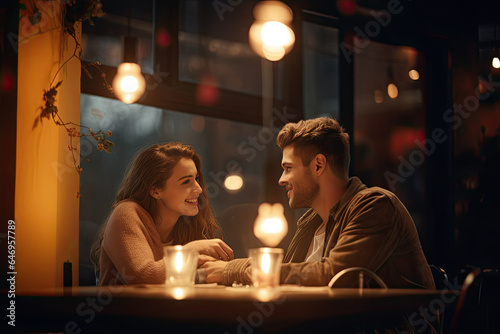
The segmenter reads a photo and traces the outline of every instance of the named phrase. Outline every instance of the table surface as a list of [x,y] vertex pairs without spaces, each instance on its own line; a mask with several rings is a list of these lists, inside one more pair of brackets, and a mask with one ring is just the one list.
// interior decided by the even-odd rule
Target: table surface
[[246,287],[228,287],[213,285],[197,285],[192,288],[173,288],[160,285],[137,285],[133,286],[83,287],[60,289],[55,294],[42,291],[16,296],[17,328],[23,331],[64,331],[68,333],[93,332],[142,332],[170,328],[177,332],[191,332],[196,331],[226,333],[289,332],[300,332],[313,328],[318,332],[334,329],[350,331],[389,325],[400,318],[402,313],[411,313],[420,308],[434,309],[441,304],[450,304],[458,300],[458,292],[446,290],[382,289],[331,289],[327,287],[313,287],[281,286],[273,290],[265,290]]

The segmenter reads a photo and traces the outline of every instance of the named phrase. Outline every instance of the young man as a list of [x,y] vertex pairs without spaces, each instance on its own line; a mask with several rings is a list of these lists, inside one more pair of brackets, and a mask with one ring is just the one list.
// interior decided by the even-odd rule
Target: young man
[[[283,151],[282,167],[284,171],[278,183],[286,189],[291,209],[310,208],[298,221],[298,228],[285,254],[281,272],[281,284],[326,285],[341,270],[352,267],[363,267],[374,272],[391,288],[434,288],[433,278],[420,244],[415,226],[411,217],[404,206],[393,193],[378,187],[368,188],[356,177],[348,178],[350,160],[349,147],[349,136],[335,119],[324,117],[285,125],[276,138],[278,145]],[[234,282],[251,284],[249,259],[237,259],[229,262],[218,261],[207,262],[203,265],[207,273],[207,282],[215,282],[230,285]],[[352,287],[358,282],[351,276],[338,280],[335,286]]]

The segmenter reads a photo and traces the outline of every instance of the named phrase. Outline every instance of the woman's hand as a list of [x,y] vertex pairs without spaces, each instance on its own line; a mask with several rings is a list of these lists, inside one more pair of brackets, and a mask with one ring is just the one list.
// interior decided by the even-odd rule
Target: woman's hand
[[201,268],[205,268],[206,272],[206,282],[209,283],[215,283],[222,284],[223,276],[223,272],[225,268],[228,263],[224,261],[206,261],[201,267]]
[[196,240],[188,243],[183,247],[189,248],[195,250],[198,254],[203,255],[207,255],[217,260],[221,260],[228,261],[234,259],[234,255],[233,251],[226,243],[219,239],[204,239],[202,240]]

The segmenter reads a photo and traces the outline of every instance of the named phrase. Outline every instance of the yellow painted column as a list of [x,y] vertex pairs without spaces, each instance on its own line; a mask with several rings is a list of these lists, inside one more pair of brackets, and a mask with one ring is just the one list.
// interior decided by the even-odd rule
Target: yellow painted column
[[[59,68],[74,53],[75,43],[72,37],[62,33],[60,1],[51,2],[36,0],[41,16],[38,24],[33,25],[26,14],[20,21],[19,32],[18,67],[18,93],[15,206],[16,238],[16,289],[20,294],[40,289],[53,289],[63,286],[63,263],[68,259],[72,264],[73,285],[78,285],[79,200],[76,195],[79,190],[79,175],[74,166],[68,146],[70,138],[65,128],[45,118],[35,127],[34,123],[43,105],[43,92],[48,89]],[[59,71],[53,85],[62,80],[56,99],[56,105],[62,118],[66,122],[80,123],[80,61],[74,57]],[[79,138],[73,138],[73,146],[79,148]],[[76,27],[78,41],[80,40],[81,26]],[[26,6],[30,10],[30,1],[22,1]],[[80,155],[75,154],[78,165]]]

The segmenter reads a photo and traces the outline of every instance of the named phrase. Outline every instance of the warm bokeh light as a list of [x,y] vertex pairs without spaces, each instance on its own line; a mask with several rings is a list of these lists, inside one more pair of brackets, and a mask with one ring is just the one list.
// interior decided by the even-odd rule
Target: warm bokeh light
[[255,6],[254,11],[255,20],[249,31],[249,41],[252,48],[258,55],[271,61],[277,61],[283,58],[293,47],[295,40],[295,36],[293,31],[290,27],[293,17],[291,9],[280,1],[262,1]]
[[285,47],[291,45],[294,41],[294,34],[292,30],[284,24],[280,22],[276,21],[270,21],[263,24],[261,31],[261,37],[264,45],[276,47]]
[[415,80],[415,81],[419,79],[419,72],[416,70],[412,69],[411,71],[410,69],[408,76],[409,74],[410,79]]
[[181,300],[185,298],[187,294],[187,292],[186,288],[182,288],[179,287],[175,288],[174,289],[172,292],[172,296],[177,300]]
[[398,90],[397,86],[393,83],[391,83],[387,86],[387,90],[388,96],[392,99],[393,99],[397,98],[398,94]]
[[116,97],[125,103],[129,104],[137,101],[143,94],[145,90],[145,80],[141,73],[141,69],[139,65],[135,63],[123,63],[118,66],[116,75],[113,80],[113,90]]
[[283,225],[280,219],[278,218],[273,217],[271,218],[264,219],[264,220],[262,224],[262,228],[265,233],[278,233],[282,231]]
[[480,79],[478,81],[478,89],[480,94],[486,94],[487,92],[487,88],[485,83]]
[[384,99],[384,95],[382,91],[378,89],[374,91],[374,99],[376,104],[382,103]]
[[264,44],[262,47],[262,53],[264,54],[265,58],[271,61],[278,61],[282,59],[285,55],[286,54],[285,49],[284,47],[278,46],[273,46]]
[[284,209],[282,204],[278,203],[272,205],[268,203],[264,203],[259,206],[258,210],[259,214],[254,224],[254,235],[265,245],[271,247],[277,246],[286,235],[288,231],[288,225],[284,213]]
[[120,82],[120,89],[126,93],[132,93],[138,89],[139,84],[137,78],[133,76],[130,75],[123,77]]
[[293,18],[293,13],[291,9],[287,5],[280,1],[275,1],[265,0],[267,1],[262,1],[255,5],[253,12],[254,18],[259,21],[277,21],[282,22],[287,24],[292,22]]
[[498,57],[494,57],[492,60],[492,66],[497,69],[500,68],[500,59]]
[[224,187],[228,190],[233,191],[237,191],[243,188],[244,183],[243,179],[240,175],[232,174],[233,175],[228,175],[224,181]]

